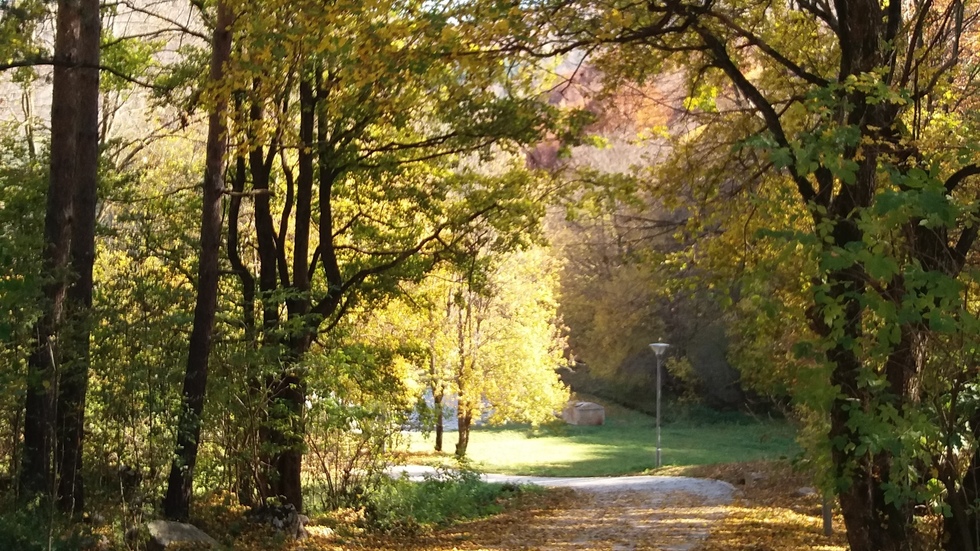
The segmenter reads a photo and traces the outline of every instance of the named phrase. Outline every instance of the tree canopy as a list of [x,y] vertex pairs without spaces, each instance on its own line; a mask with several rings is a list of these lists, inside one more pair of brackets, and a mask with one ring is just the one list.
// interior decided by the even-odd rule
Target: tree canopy
[[[825,442],[852,549],[909,549],[913,544],[913,508],[942,490],[944,545],[952,550],[976,547],[978,522],[972,511],[976,443],[970,394],[976,315],[970,299],[977,278],[971,260],[976,239],[974,177],[980,171],[976,162],[971,39],[976,21],[976,6],[962,2],[925,3],[833,2],[692,2],[668,0],[643,3],[554,2],[546,9],[552,34],[577,48],[592,47],[609,83],[647,82],[678,73],[686,84],[691,126],[673,137],[675,158],[654,170],[658,194],[703,197],[718,206],[698,222],[720,234],[715,252],[744,269],[764,269],[786,263],[760,277],[746,279],[735,298],[744,313],[755,317],[760,357],[781,352],[767,338],[793,349],[796,369],[778,374],[787,389],[823,415],[829,431]],[[787,307],[802,326],[768,330],[758,323],[779,319]]]
[[[362,454],[381,454],[402,421],[412,394],[428,386],[439,404],[448,392],[460,399],[460,427],[467,427],[486,404],[502,419],[544,420],[566,395],[553,372],[566,357],[585,358],[599,374],[619,376],[663,332],[695,363],[701,330],[727,331],[730,358],[747,386],[792,404],[827,490],[837,492],[853,550],[909,550],[918,544],[915,513],[926,508],[938,519],[942,548],[962,551],[980,546],[980,407],[976,398],[978,152],[975,66],[978,5],[964,1],[587,0],[420,2],[415,0],[155,3],[0,2],[1,106],[22,102],[0,144],[0,361],[4,361],[0,451],[22,498],[51,493],[69,514],[83,506],[83,479],[105,488],[106,473],[131,473],[148,504],[167,496],[166,515],[187,517],[195,484],[234,491],[243,505],[304,504],[304,458],[311,451],[328,477],[305,491],[334,506],[356,495],[354,477],[381,466]],[[33,102],[50,97],[51,116],[38,114]],[[572,216],[557,223],[559,198]],[[119,19],[139,20],[148,26],[124,28]],[[544,235],[561,246],[544,252]]]

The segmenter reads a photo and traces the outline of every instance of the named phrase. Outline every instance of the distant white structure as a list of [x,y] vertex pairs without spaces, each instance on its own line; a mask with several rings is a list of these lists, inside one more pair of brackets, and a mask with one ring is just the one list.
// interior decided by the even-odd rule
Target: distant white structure
[[[446,394],[442,400],[443,418],[443,431],[458,431],[458,397],[453,394]],[[418,411],[413,411],[409,416],[407,430],[412,431],[418,431],[433,430],[431,423],[424,422]],[[473,420],[473,426],[481,426],[486,425],[492,412],[492,406],[484,399],[481,416]],[[434,411],[435,401],[431,389],[427,389],[422,398],[427,408]]]

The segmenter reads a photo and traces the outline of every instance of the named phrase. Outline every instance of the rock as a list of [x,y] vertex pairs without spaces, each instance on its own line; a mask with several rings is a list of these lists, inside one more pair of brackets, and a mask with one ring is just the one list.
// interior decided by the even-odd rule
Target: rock
[[170,546],[180,544],[182,548],[203,549],[217,549],[220,545],[213,538],[193,525],[169,521],[158,520],[147,523],[150,539],[148,546],[149,551],[166,551]]
[[98,513],[89,513],[87,512],[82,514],[82,521],[87,524],[90,524],[94,526],[102,526],[106,524],[106,520],[104,516]]
[[295,537],[296,540],[301,540],[305,539],[309,537],[309,533],[306,528],[310,521],[309,517],[302,515],[298,515],[297,530]]
[[280,506],[270,506],[266,505],[249,511],[246,516],[251,522],[268,525],[290,538],[298,540],[303,539],[308,536],[305,526],[311,521],[308,517],[298,513],[292,505]]
[[737,478],[736,484],[740,485],[744,485],[748,487],[752,487],[757,485],[768,478],[764,474],[756,472],[750,472],[742,475]]
[[801,487],[792,493],[792,497],[808,497],[813,496],[818,494],[815,488],[809,487]]

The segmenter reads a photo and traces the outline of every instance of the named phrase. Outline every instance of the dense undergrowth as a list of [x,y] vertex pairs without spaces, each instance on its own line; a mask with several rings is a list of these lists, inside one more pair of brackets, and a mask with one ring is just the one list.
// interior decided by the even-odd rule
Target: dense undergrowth
[[44,508],[35,506],[17,509],[8,506],[0,516],[0,549],[7,551],[73,551],[95,547],[100,540],[89,524],[70,524]]
[[[385,480],[351,499],[347,505],[330,510],[313,512],[309,529],[314,547],[341,545],[351,539],[394,537],[418,537],[439,528],[461,521],[492,516],[519,502],[523,496],[543,493],[539,488],[509,484],[486,483],[474,470],[444,470],[421,481],[412,481],[406,478]],[[0,509],[0,551],[134,551],[146,549],[148,535],[141,518],[119,507],[107,504],[98,511],[87,514],[81,522],[69,523],[50,508],[37,504],[30,507],[18,507],[8,504]],[[240,505],[232,493],[217,493],[197,497],[192,523],[206,531],[229,549],[260,549],[267,551],[292,548],[293,542],[268,527],[254,524],[247,517],[248,508]],[[154,514],[148,511],[144,518],[152,518]]]
[[501,512],[505,504],[522,493],[543,491],[539,487],[489,483],[482,481],[478,473],[471,470],[445,470],[420,482],[413,482],[403,478],[386,483],[369,496],[365,512],[369,527],[382,532],[405,533],[417,533],[431,527],[448,525],[456,521],[484,517]]

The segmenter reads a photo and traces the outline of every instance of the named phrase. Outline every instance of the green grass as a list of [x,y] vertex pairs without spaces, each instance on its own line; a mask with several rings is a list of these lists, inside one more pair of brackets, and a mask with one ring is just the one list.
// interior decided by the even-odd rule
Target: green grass
[[[525,426],[473,429],[467,456],[474,467],[485,472],[545,476],[612,476],[653,472],[655,465],[655,419],[644,414],[606,403],[606,425],[594,427],[574,426],[557,423],[536,429]],[[676,415],[661,426],[662,460],[664,467],[715,464],[791,457],[798,453],[793,426],[784,421],[758,420],[739,414],[711,415],[695,411],[693,415]],[[425,457],[433,449],[434,436],[414,435],[409,449],[414,455],[413,460],[439,461],[450,457],[455,445],[456,432],[447,432],[444,439],[446,455]]]

